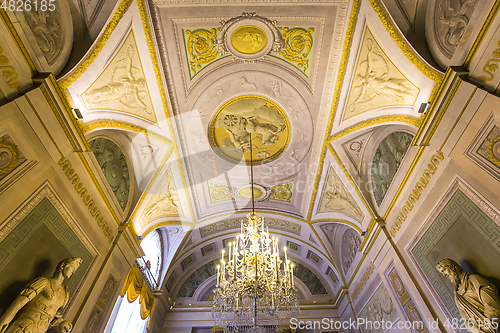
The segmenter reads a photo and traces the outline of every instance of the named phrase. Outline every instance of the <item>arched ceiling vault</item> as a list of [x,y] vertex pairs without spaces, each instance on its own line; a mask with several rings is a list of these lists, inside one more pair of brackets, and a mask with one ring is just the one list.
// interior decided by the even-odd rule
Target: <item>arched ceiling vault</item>
[[[295,243],[304,250],[295,257],[328,284],[331,292],[337,294],[341,286],[349,282],[363,256],[355,256],[373,236],[375,219],[387,213],[392,204],[390,199],[397,191],[397,169],[411,162],[403,157],[416,153],[407,140],[416,133],[421,121],[419,106],[433,99],[443,75],[420,56],[392,22],[382,5],[376,0],[307,1],[308,5],[282,2],[239,3],[233,7],[226,2],[196,3],[196,11],[184,1],[157,0],[147,4],[140,0],[121,0],[116,5],[105,27],[83,59],[59,81],[72,105],[80,111],[83,132],[89,138],[112,132],[124,137],[122,151],[128,152],[129,170],[135,182],[137,199],[121,213],[135,235],[144,236],[156,228],[177,230],[179,236],[168,251],[163,287],[169,290],[168,282],[174,271],[178,280],[215,258],[202,254],[211,243],[220,250],[224,240],[237,230],[239,222],[252,208],[252,192],[255,199],[255,210],[269,221],[271,230],[285,242]],[[382,177],[374,191],[370,166],[379,160],[392,165],[390,172]],[[354,254],[346,270],[343,242]],[[181,266],[194,252],[197,258],[186,272]],[[330,223],[343,226],[331,235]],[[253,175],[249,165],[250,153],[254,162]],[[310,262],[313,254],[323,266]],[[337,279],[333,283],[328,267]]]

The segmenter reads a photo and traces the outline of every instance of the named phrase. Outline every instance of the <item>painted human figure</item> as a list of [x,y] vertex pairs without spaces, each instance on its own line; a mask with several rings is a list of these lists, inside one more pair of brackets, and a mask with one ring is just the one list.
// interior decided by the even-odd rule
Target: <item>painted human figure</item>
[[[7,310],[0,319],[0,333],[45,333],[52,326],[57,326],[57,330],[61,333],[69,333],[72,329],[71,323],[62,319],[62,312],[68,301],[69,297],[68,287],[62,284],[65,278],[70,278],[83,261],[79,258],[67,258],[58,263],[54,275],[50,278],[40,277],[29,283],[19,294]],[[14,317],[19,313],[18,317],[14,321]]]
[[[451,280],[455,285],[455,301],[461,316],[464,320],[468,330],[473,333],[499,333],[498,325],[492,325],[492,323],[498,323],[500,319],[500,298],[496,286],[480,275],[466,273],[456,262],[451,259],[443,259],[436,265],[436,269]],[[471,328],[473,322],[474,328]]]

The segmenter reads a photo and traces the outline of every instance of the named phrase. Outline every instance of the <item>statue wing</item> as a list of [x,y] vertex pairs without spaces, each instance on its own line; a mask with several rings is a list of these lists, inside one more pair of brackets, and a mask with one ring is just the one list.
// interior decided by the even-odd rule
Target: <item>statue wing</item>
[[27,285],[25,287],[19,294],[20,295],[28,298],[30,301],[40,293],[47,287],[50,282],[48,278],[42,277],[40,277],[32,281]]

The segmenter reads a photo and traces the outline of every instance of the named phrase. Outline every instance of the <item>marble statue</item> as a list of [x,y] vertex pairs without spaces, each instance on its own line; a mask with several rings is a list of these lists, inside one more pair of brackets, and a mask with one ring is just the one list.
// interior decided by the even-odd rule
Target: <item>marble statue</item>
[[[70,278],[82,262],[81,258],[68,258],[58,262],[54,275],[50,278],[40,277],[29,283],[19,294],[0,319],[0,333],[45,333],[50,327],[55,326],[60,333],[69,333],[72,329],[72,324],[62,318],[62,312],[69,299],[69,292],[67,286],[62,284],[65,278]],[[19,313],[18,317],[14,321],[14,317]]]
[[443,259],[436,265],[436,269],[451,280],[455,285],[455,301],[461,316],[470,333],[480,333],[484,332],[493,333],[498,332],[498,326],[491,323],[498,323],[500,319],[500,298],[496,286],[492,283],[481,276],[476,274],[471,274],[464,272],[460,265],[451,259]]

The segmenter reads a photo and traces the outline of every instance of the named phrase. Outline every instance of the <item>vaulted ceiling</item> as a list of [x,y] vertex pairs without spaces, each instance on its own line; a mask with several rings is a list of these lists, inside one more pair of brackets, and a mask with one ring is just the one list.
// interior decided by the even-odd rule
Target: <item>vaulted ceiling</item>
[[[382,4],[375,0],[347,1],[272,1],[250,2],[158,0],[147,6],[141,1],[123,0],[117,3],[103,29],[80,62],[59,80],[75,108],[80,111],[83,130],[89,141],[103,137],[116,143],[123,152],[127,167],[128,194],[123,180],[110,170],[103,170],[117,199],[128,196],[119,214],[140,237],[158,228],[162,231],[166,264],[163,269],[162,284],[172,298],[195,294],[201,302],[210,297],[201,289],[195,293],[225,243],[239,231],[239,222],[252,208],[252,192],[255,198],[255,210],[265,218],[271,232],[291,249],[290,256],[317,277],[327,292],[314,294],[317,281],[301,281],[302,297],[334,303],[342,286],[350,281],[372,238],[376,218],[383,216],[392,208],[398,179],[412,160],[404,156],[420,123],[419,107],[433,98],[443,74],[428,63],[435,64],[422,32],[427,1],[393,1]],[[249,159],[254,159],[252,190]],[[404,11],[407,16],[397,16],[396,10]],[[100,156],[107,158],[103,149]]]

